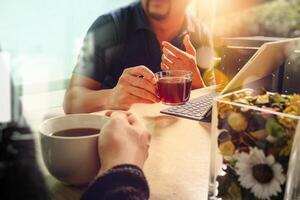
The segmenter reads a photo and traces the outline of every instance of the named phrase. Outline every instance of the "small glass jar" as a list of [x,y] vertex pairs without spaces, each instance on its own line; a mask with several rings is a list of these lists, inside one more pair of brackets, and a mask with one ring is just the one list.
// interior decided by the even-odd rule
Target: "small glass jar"
[[[215,99],[213,108],[211,150],[210,177],[208,199],[272,199],[295,199],[295,195],[299,196],[300,172],[295,169],[299,169],[300,133],[297,128],[300,117],[300,95],[282,95],[249,89],[245,89],[236,92],[224,95]],[[287,197],[292,193],[292,198]],[[297,180],[295,183],[295,176]]]

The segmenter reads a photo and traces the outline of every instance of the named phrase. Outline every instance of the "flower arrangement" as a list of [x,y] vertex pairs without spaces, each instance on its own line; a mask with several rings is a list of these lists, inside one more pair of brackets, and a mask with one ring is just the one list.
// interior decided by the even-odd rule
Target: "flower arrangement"
[[221,158],[221,170],[215,175],[217,184],[217,198],[226,199],[283,199],[290,153],[292,148],[295,131],[300,115],[300,95],[295,94],[291,95],[282,95],[275,93],[268,93],[261,89],[259,90],[245,90],[222,97],[217,103],[218,118],[217,127],[217,151]]

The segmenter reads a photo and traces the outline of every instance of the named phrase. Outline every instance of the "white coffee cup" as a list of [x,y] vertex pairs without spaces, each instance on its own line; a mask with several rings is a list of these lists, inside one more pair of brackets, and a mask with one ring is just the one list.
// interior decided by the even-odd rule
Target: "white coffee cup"
[[69,129],[84,128],[90,128],[101,129],[102,127],[108,119],[108,117],[94,114],[73,114],[54,118],[44,121],[41,125],[39,130],[40,134],[41,148],[43,159],[46,166],[51,175],[64,183],[72,185],[81,185],[89,183],[95,176],[99,170],[100,166],[100,163],[98,155],[98,134],[86,136],[67,137],[50,135],[56,132]]

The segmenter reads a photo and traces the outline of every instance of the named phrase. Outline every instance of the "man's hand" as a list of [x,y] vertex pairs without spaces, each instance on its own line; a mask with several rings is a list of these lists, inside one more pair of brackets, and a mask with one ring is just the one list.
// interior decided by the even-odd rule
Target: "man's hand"
[[189,35],[185,35],[184,40],[183,38],[183,43],[186,49],[186,52],[179,49],[174,46],[168,42],[165,41],[162,43],[163,47],[163,52],[161,65],[161,69],[165,71],[166,70],[187,70],[192,72],[193,74],[193,88],[197,88],[204,87],[204,83],[200,74],[199,70],[197,66],[196,57],[196,51],[192,44],[190,40]]
[[157,96],[156,80],[154,75],[147,67],[143,66],[138,66],[136,67],[128,68],[124,70],[117,84],[113,89],[110,97],[108,103],[108,109],[115,109],[128,110],[132,104],[137,103],[154,103],[159,102],[159,98]]
[[111,118],[103,127],[100,133],[99,138],[98,147],[100,160],[101,164],[101,168],[98,175],[100,175],[111,168],[118,165],[125,164],[132,164],[137,166],[142,169],[145,162],[148,156],[148,151],[150,144],[151,136],[150,134],[142,123],[138,121],[136,117],[132,114],[128,112],[108,112],[105,114],[111,117]]
[[161,67],[162,70],[188,70],[193,71],[197,68],[196,59],[196,51],[194,47],[193,47],[191,43],[188,35],[186,35],[183,40],[183,43],[186,49],[186,52],[183,51],[174,46],[168,42],[165,41],[162,43],[163,47],[163,51]]

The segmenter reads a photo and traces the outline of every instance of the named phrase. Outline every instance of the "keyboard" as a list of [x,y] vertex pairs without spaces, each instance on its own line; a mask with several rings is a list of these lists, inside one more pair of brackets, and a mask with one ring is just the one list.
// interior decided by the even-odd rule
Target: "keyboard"
[[189,101],[185,104],[177,106],[173,106],[165,109],[161,111],[160,112],[164,114],[174,115],[174,116],[186,118],[195,120],[200,121],[204,120],[207,116],[206,115],[210,110],[212,106],[213,100],[213,99],[219,94],[215,92],[202,96],[198,97]]

